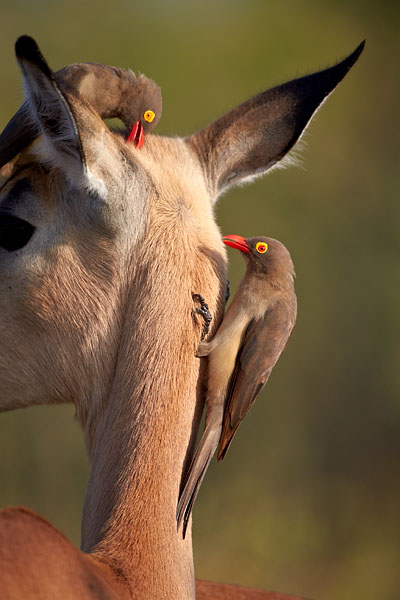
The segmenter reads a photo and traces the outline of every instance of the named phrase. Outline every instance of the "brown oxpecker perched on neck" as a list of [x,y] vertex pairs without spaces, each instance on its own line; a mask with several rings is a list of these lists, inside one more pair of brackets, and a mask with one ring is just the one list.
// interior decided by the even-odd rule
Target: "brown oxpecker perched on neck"
[[244,238],[236,235],[230,235],[223,238],[224,243],[241,251],[246,261],[246,272],[218,330],[212,341],[199,344],[198,356],[208,357],[208,373],[207,408],[205,429],[188,472],[183,490],[178,504],[177,515],[178,527],[183,519],[183,536],[196,497],[209,464],[218,446],[218,461],[223,459],[240,424],[268,379],[273,368],[286,345],[296,320],[297,304],[294,286],[294,267],[289,252],[281,242],[269,237]]

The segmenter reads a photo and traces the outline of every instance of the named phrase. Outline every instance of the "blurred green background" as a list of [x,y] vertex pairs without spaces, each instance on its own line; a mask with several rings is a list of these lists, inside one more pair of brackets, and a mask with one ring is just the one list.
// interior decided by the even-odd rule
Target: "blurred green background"
[[[249,235],[266,234],[281,239],[291,251],[296,266],[299,315],[292,339],[266,387],[239,432],[224,464],[212,464],[195,508],[194,543],[197,576],[299,594],[319,600],[397,600],[400,596],[400,453],[399,180],[399,3],[386,1],[287,1],[280,3],[257,0],[183,1],[84,1],[16,0],[2,3],[0,120],[4,126],[22,100],[22,86],[12,47],[19,34],[33,34],[54,70],[75,61],[97,61],[145,72],[163,87],[164,111],[157,133],[182,136],[199,128],[248,97],[278,83],[335,63],[366,37],[367,46],[358,63],[320,111],[308,130],[301,168],[278,171],[252,185],[229,192],[218,204],[217,216],[222,232]],[[0,505],[24,504],[42,513],[79,545],[80,514],[87,475],[87,464],[82,436],[71,406],[52,408],[37,408],[0,415]],[[239,254],[231,250],[230,277],[233,292],[245,268]]]

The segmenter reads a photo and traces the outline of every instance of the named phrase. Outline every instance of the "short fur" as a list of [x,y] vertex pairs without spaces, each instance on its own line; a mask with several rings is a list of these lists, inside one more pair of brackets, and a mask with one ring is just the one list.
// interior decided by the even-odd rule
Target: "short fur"
[[[119,118],[123,123],[129,132],[135,122],[141,120],[144,133],[150,133],[159,122],[162,112],[162,99],[160,87],[153,81],[142,74],[137,77],[132,71],[95,63],[77,63],[67,66],[52,74],[41,55],[37,53],[35,46],[30,43],[28,36],[21,36],[16,53],[32,52],[42,62],[46,71],[64,91],[69,91],[84,98],[95,110],[102,119]],[[33,142],[40,132],[34,119],[30,118],[29,102],[25,102],[11,119],[0,136],[0,166],[4,165]],[[147,110],[153,110],[155,117],[150,123],[142,117]]]
[[[279,115],[281,106],[294,123],[301,112],[301,126],[280,128],[274,140],[268,131],[275,130],[273,116],[264,113],[264,97],[249,102],[187,140],[148,136],[141,151],[108,130],[97,111],[84,98],[55,79],[34,44],[25,40],[18,46],[18,59],[24,75],[29,113],[41,137],[2,167],[0,178],[0,209],[36,226],[28,244],[11,253],[0,247],[0,410],[6,410],[38,404],[73,402],[84,431],[90,462],[90,472],[82,519],[82,554],[57,531],[35,514],[8,508],[1,513],[1,557],[9,569],[0,568],[0,589],[7,598],[24,598],[26,568],[37,598],[66,598],[77,585],[80,598],[115,598],[115,585],[121,598],[187,600],[195,595],[190,528],[185,541],[176,532],[175,512],[180,485],[190,460],[202,405],[203,374],[196,353],[203,327],[202,317],[194,313],[193,293],[205,296],[213,316],[211,336],[217,327],[223,313],[226,273],[226,256],[211,208],[221,190],[244,177],[267,169],[290,149],[323,98],[318,81],[330,79],[325,91],[333,89],[359,54],[355,53],[347,61],[315,77],[315,99],[307,82],[306,111],[300,83],[286,84],[274,98],[274,113]],[[272,594],[221,587],[198,583],[199,598],[274,598]],[[60,574],[59,588],[54,592],[54,580]]]

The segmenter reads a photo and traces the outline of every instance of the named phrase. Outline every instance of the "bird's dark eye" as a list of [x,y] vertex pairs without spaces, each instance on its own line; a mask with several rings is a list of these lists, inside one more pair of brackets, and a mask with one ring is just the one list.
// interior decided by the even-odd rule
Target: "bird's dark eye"
[[8,214],[0,214],[0,247],[10,252],[23,248],[29,241],[35,231],[35,227],[26,221]]

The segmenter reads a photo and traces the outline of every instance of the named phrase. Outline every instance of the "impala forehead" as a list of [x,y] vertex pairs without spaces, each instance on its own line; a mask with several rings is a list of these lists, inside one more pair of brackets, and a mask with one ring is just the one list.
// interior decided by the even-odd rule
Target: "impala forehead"
[[46,171],[36,164],[29,164],[19,168],[15,168],[11,176],[4,181],[0,191],[0,210],[28,220],[36,219],[50,208],[51,200],[51,195],[46,188]]
[[1,208],[4,210],[12,209],[16,205],[20,204],[24,197],[28,195],[32,195],[34,190],[30,179],[25,176],[20,179],[14,179],[0,192],[0,196]]
[[84,228],[87,235],[85,240],[91,239],[90,230],[96,231],[99,235],[111,237],[109,230],[105,231],[103,220],[98,216],[94,219],[86,214],[87,210],[83,198],[79,197],[75,199],[69,197],[63,186],[63,181],[56,169],[46,170],[37,165],[25,168],[8,181],[1,191],[0,196],[0,213],[6,213],[27,222],[35,228],[35,234],[27,246],[17,253],[8,255],[2,257],[2,270],[7,263],[14,264],[14,260],[19,260],[19,266],[22,267],[21,256],[26,255],[25,266],[28,266],[29,260],[39,260],[39,255],[48,250],[57,248],[64,244],[66,240],[79,245],[79,236]]
[[11,189],[21,180],[31,180],[39,169],[39,165],[32,161],[18,163],[10,163],[1,169],[0,170],[0,198],[4,198],[4,195],[9,194]]
[[195,157],[184,140],[180,138],[170,138],[158,136],[148,135],[140,157],[143,166],[150,175],[161,198],[174,203],[174,199],[184,204],[190,209],[196,210],[201,206],[203,210],[210,205],[210,198],[204,173],[199,162]]

